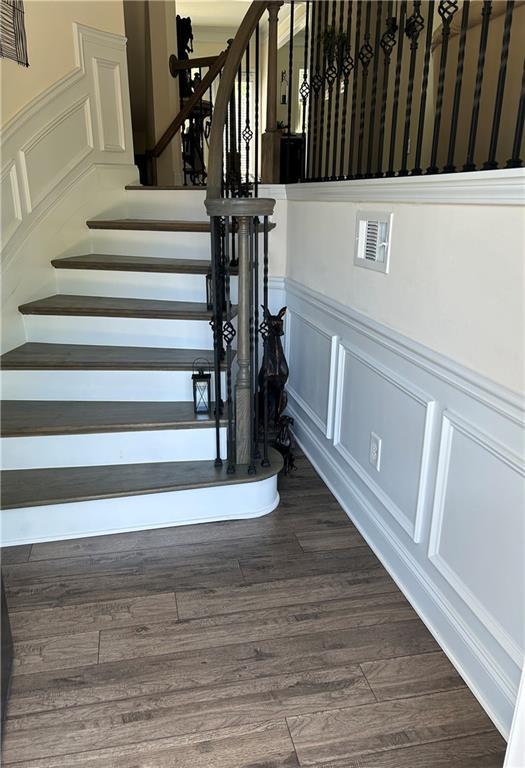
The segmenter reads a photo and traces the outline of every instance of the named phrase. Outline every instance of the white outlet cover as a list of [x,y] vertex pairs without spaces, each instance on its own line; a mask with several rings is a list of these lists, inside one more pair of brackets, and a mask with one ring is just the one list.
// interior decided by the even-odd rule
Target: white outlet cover
[[372,432],[370,434],[369,457],[369,461],[372,466],[379,472],[381,463],[381,456],[382,440],[376,433]]

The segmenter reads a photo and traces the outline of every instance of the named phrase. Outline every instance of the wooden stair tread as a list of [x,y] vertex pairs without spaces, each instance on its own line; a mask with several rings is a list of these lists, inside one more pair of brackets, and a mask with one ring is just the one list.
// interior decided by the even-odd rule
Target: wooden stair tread
[[150,186],[146,185],[126,185],[125,189],[132,191],[206,191],[206,186],[202,185],[152,185]]
[[[39,401],[3,400],[1,404],[0,437],[10,437],[97,433],[104,432],[174,429],[201,428],[209,428],[215,425],[214,415],[195,415],[192,402],[173,402],[155,401],[147,402],[119,401]],[[227,423],[223,417],[222,424]]]
[[86,254],[55,259],[51,262],[54,267],[60,269],[83,269],[121,271],[167,273],[199,274],[206,275],[211,271],[211,264],[208,260],[133,256],[105,254]]
[[226,461],[221,469],[214,467],[213,461],[189,461],[39,469],[11,470],[0,472],[2,509],[7,509],[65,503],[126,496],[229,485],[263,480],[275,475],[282,469],[282,459],[277,452],[271,451],[271,467],[263,468],[258,461],[256,474],[249,475],[246,466],[240,466],[234,474],[227,474]]
[[[134,318],[208,320],[213,316],[205,303],[197,302],[156,300],[121,297],[88,296],[80,295],[57,294],[21,305],[18,310],[23,314],[120,317]],[[232,307],[233,314],[237,311]]]
[[0,358],[0,368],[4,370],[139,370],[162,371],[191,371],[195,360],[199,358],[206,359],[213,367],[213,350],[191,349],[98,345],[63,344],[33,342],[26,342],[20,346],[3,354]]
[[86,221],[87,225],[90,229],[115,230],[167,231],[170,232],[190,232],[205,233],[210,232],[210,221],[167,220],[145,219],[129,219],[115,219],[109,220],[99,219]]

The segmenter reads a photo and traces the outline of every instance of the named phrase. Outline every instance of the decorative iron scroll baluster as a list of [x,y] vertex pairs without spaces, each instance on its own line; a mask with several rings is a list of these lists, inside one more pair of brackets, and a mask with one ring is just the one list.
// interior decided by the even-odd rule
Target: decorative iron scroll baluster
[[357,170],[355,178],[362,178],[362,161],[364,137],[365,117],[365,112],[367,101],[367,91],[368,69],[370,63],[375,54],[370,44],[370,31],[371,3],[367,3],[366,8],[364,42],[359,52],[358,57],[362,67],[361,105],[357,160]]
[[455,172],[454,156],[457,132],[463,75],[467,32],[468,26],[469,10],[470,0],[464,0],[463,7],[461,29],[459,43],[457,68],[451,122],[451,126],[448,150],[447,163],[443,170],[446,172]]
[[396,34],[398,30],[397,19],[392,14],[393,3],[389,1],[387,9],[386,29],[381,39],[380,45],[383,51],[384,57],[383,75],[381,109],[378,145],[378,159],[376,176],[379,177],[383,176],[383,158],[386,116],[389,76],[391,57],[392,52],[396,44]]
[[412,14],[407,20],[405,29],[405,33],[410,41],[410,59],[406,103],[404,132],[402,152],[401,167],[398,176],[404,176],[408,175],[407,160],[409,147],[411,118],[414,85],[414,81],[419,35],[424,27],[424,21],[420,12],[421,4],[421,0],[414,0]]
[[378,0],[376,7],[377,8],[375,22],[375,40],[374,49],[375,53],[374,62],[372,88],[370,111],[370,117],[368,133],[368,152],[366,174],[369,178],[372,174],[372,161],[374,146],[375,118],[376,114],[377,88],[379,61],[379,52],[381,36],[381,28],[383,4],[382,0]]
[[214,376],[215,409],[214,413],[215,419],[216,453],[215,466],[222,467],[220,432],[220,422],[222,401],[221,388],[221,368],[223,351],[222,344],[222,310],[223,304],[220,286],[220,265],[221,221],[219,217],[215,216],[211,218],[211,261],[213,308],[213,315],[210,323],[213,333]]
[[394,167],[396,144],[397,120],[398,115],[401,74],[404,36],[403,32],[406,14],[407,5],[406,0],[400,3],[399,32],[397,55],[395,81],[393,99],[392,118],[388,170],[385,176],[390,177],[395,176]]
[[329,173],[330,156],[331,144],[332,111],[333,105],[333,88],[337,77],[336,58],[336,1],[332,0],[332,5],[331,26],[325,30],[325,47],[326,69],[325,76],[328,87],[328,102],[327,115],[326,138],[326,146],[324,178],[328,178]]
[[505,86],[507,66],[514,2],[513,0],[508,0],[506,7],[504,29],[503,35],[500,65],[495,102],[491,134],[488,160],[484,163],[483,169],[486,170],[496,169],[498,165],[496,161],[496,155]]
[[522,161],[520,157],[524,126],[525,122],[525,60],[524,60],[521,89],[516,121],[513,143],[512,156],[507,162],[506,167],[511,168],[522,167]]
[[260,56],[260,33],[259,24],[257,24],[255,35],[255,102],[254,106],[255,134],[255,158],[254,181],[254,197],[258,197],[259,171],[259,93],[259,78]]
[[338,31],[336,43],[336,61],[337,77],[334,122],[334,145],[332,161],[332,167],[331,180],[337,179],[337,145],[339,137],[339,119],[341,88],[341,78],[343,71],[343,63],[347,45],[346,38],[344,32],[344,12],[345,6],[343,2],[339,2],[339,18]]
[[344,80],[343,107],[342,122],[339,178],[344,179],[345,157],[346,129],[348,106],[348,90],[350,76],[354,67],[354,61],[351,54],[352,9],[352,5],[349,0],[346,2],[347,16],[347,24],[345,53],[342,65]]
[[362,4],[362,0],[357,0],[356,23],[354,50],[356,57],[354,62],[353,75],[352,98],[351,127],[349,147],[348,169],[347,174],[348,178],[352,178],[353,170],[353,156],[355,141],[356,116],[358,81],[358,68],[359,59],[357,55],[360,49],[360,35]]
[[263,320],[259,327],[259,331],[263,340],[263,380],[262,384],[263,394],[263,453],[262,466],[266,467],[270,465],[268,453],[268,409],[269,405],[268,400],[268,379],[267,375],[268,365],[268,343],[269,329],[267,320],[268,316],[268,282],[269,260],[268,235],[269,233],[269,221],[268,216],[264,216],[263,225]]
[[[287,121],[288,124],[287,129],[288,136],[292,133],[292,103],[294,99],[293,93],[293,59],[294,37],[294,17],[295,5],[294,0],[291,0],[290,5],[290,25],[289,50],[288,73],[288,92],[287,96],[288,100]],[[287,154],[288,158],[290,157],[290,153]]]
[[317,176],[318,158],[318,125],[319,103],[319,95],[323,82],[320,69],[321,41],[322,34],[321,15],[321,8],[320,4],[316,2],[314,6],[317,8],[317,35],[316,54],[315,73],[312,79],[312,85],[314,92],[314,103],[313,137],[312,154],[312,172],[314,180]]
[[438,13],[442,21],[442,37],[438,84],[435,111],[430,165],[427,170],[428,175],[438,173],[439,169],[437,165],[437,157],[439,146],[440,131],[444,91],[449,39],[450,35],[450,26],[454,16],[458,9],[458,0],[440,0],[438,7]]
[[246,87],[245,112],[245,126],[242,133],[242,137],[245,144],[245,160],[246,164],[245,177],[245,182],[246,188],[245,195],[249,197],[250,181],[249,171],[250,167],[250,143],[253,137],[253,132],[250,126],[250,44],[248,43],[246,51],[246,77],[245,81]]
[[307,0],[306,5],[305,35],[304,42],[303,80],[299,89],[299,93],[302,101],[302,151],[301,174],[303,180],[306,176],[307,150],[306,127],[306,115],[308,99],[310,94],[308,62],[308,56],[310,4],[310,0]]
[[253,347],[252,382],[254,415],[253,420],[253,455],[254,459],[260,459],[261,456],[259,448],[259,419],[260,415],[258,389],[259,353],[259,246],[259,220],[256,216],[253,221],[254,235],[253,266],[252,272],[253,286],[252,304],[253,310],[253,328],[252,332],[253,340]]
[[[327,43],[326,36],[326,31],[328,24],[329,1],[327,0],[324,3],[325,14],[324,12],[324,36],[322,48],[322,83],[321,100],[320,123],[320,134],[321,140],[324,138],[325,118],[325,96],[326,78],[327,64],[326,47]],[[319,151],[317,177],[322,179],[323,157],[323,141],[321,142]]]
[[477,70],[472,112],[467,153],[467,159],[463,167],[463,171],[473,171],[477,169],[474,161],[481,96],[485,63],[486,51],[488,38],[490,18],[492,10],[492,4],[491,0],[484,0],[482,11],[482,20]]
[[415,176],[420,175],[424,172],[421,166],[421,158],[424,132],[427,96],[430,61],[432,38],[435,0],[430,0],[428,4],[427,32],[426,36],[424,60],[421,91],[421,96],[419,112],[414,169],[410,172]]
[[242,195],[242,165],[241,161],[242,149],[242,107],[241,109],[242,101],[242,61],[240,62],[237,77],[237,125],[238,167],[237,173],[238,181],[236,196],[241,197]]
[[227,216],[224,221],[224,267],[225,301],[226,321],[223,327],[223,337],[226,344],[226,367],[227,409],[227,471],[230,475],[235,472],[235,445],[234,424],[233,420],[234,414],[233,410],[234,406],[232,392],[232,343],[235,337],[236,333],[235,329],[232,323],[230,278],[231,266],[229,245],[232,226],[232,220]]
[[309,79],[308,102],[308,134],[306,142],[307,144],[306,165],[305,178],[310,178],[313,172],[313,165],[312,161],[313,149],[313,132],[315,129],[312,118],[313,112],[313,103],[314,99],[313,92],[313,78],[316,34],[316,19],[318,4],[312,0],[311,11],[310,51],[308,73]]
[[255,222],[253,218],[249,218],[249,294],[248,298],[249,312],[249,352],[250,356],[249,401],[250,406],[249,413],[249,446],[250,444],[248,474],[255,474],[256,470],[255,464],[256,450],[255,409],[255,394],[254,379],[256,366],[254,352],[255,348],[254,341],[254,262]]

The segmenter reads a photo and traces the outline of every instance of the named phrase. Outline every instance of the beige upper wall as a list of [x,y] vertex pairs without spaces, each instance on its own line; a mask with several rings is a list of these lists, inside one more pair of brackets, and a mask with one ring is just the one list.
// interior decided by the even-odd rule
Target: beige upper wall
[[123,0],[25,0],[24,4],[29,64],[29,68],[22,67],[15,62],[7,59],[0,59],[1,103],[1,125],[5,125],[8,121],[36,97],[76,68],[73,22],[118,34],[124,34]]

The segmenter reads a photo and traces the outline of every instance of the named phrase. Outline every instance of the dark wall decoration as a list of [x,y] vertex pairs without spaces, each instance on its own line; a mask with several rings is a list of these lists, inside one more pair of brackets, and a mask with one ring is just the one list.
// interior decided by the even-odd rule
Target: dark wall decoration
[[24,9],[22,0],[0,0],[0,56],[6,58],[11,59],[24,66],[29,66],[25,28]]

